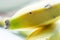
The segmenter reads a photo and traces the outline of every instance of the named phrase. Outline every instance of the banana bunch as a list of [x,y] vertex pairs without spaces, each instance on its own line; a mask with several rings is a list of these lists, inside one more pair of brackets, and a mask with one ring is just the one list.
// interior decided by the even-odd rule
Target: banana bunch
[[[60,19],[60,1],[54,2],[55,0],[54,1],[47,1],[50,2],[50,4],[47,3],[46,1],[40,2],[31,5],[29,5],[20,10],[18,12],[16,12],[17,13],[10,18],[5,20],[3,24],[4,24],[4,26],[7,26],[5,28],[10,30],[18,30],[18,29],[23,29],[24,30],[24,28],[27,28],[27,29],[32,29],[32,31],[31,30],[28,30],[29,32],[26,31],[22,31],[22,33],[23,35],[26,35],[26,40],[60,40],[60,34],[59,34],[59,30],[58,30],[59,26],[56,26],[57,24],[56,22],[57,22],[57,20],[59,20]],[[43,4],[41,5],[41,4]],[[25,30],[27,30],[25,29]],[[35,30],[35,29],[37,29]],[[20,30],[19,30],[21,32]],[[54,2],[54,3],[53,2]],[[56,29],[57,28],[57,29]],[[23,33],[24,33],[24,34]]]

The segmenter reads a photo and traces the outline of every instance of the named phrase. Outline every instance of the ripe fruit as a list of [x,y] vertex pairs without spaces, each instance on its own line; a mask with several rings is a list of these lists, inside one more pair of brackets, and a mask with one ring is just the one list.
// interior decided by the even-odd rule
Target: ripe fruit
[[[27,7],[24,8],[18,12],[12,17],[9,19],[9,29],[14,29],[23,28],[36,27],[36,25],[37,25],[41,24],[39,25],[48,24],[52,22],[55,20],[56,17],[60,16],[60,4],[58,4],[50,5],[52,6],[48,8],[44,8],[47,6],[41,8],[41,7],[33,9],[35,8],[33,7],[36,7],[40,5],[39,3],[39,5],[31,6],[31,5]],[[51,21],[52,19],[53,21]],[[49,22],[50,20],[51,22]]]
[[59,16],[58,20],[57,20],[54,22],[50,24],[40,27],[35,31],[30,34],[27,38],[26,40],[60,40],[60,18]]
[[[47,4],[47,5],[42,2],[44,4],[40,5],[42,3],[33,4],[24,8],[17,12],[14,16],[9,19],[5,21],[6,27],[6,28],[11,29],[15,29],[28,28],[38,28],[34,33],[33,31],[31,35],[28,35],[30,36],[26,39],[29,40],[34,40],[39,39],[40,40],[40,37],[47,38],[48,36],[46,35],[49,35],[49,38],[47,40],[50,38],[50,34],[54,33],[54,31],[53,31],[55,27],[54,21],[55,22],[59,17],[60,19],[60,1],[59,3],[55,3],[54,5],[53,1],[51,4]],[[52,4],[53,4],[53,5],[52,6]],[[52,35],[52,37],[53,37],[53,36]]]
[[37,30],[33,32],[28,36],[26,40],[48,40],[53,33],[54,32],[55,24],[53,23],[46,25],[38,28]]

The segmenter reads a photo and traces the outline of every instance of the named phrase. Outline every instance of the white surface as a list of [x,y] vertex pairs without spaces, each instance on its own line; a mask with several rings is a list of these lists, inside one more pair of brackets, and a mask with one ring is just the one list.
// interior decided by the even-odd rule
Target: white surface
[[16,35],[15,35],[9,31],[4,29],[1,29],[0,27],[0,40],[24,40],[24,38],[20,37]]

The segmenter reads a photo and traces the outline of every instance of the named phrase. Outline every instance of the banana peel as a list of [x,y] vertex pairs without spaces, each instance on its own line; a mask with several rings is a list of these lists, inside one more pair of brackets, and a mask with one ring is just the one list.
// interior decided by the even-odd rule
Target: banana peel
[[[60,3],[52,5],[51,7],[48,8],[45,8],[46,6],[42,8],[39,7],[39,8],[34,10],[33,9],[28,9],[29,8],[29,6],[26,9],[24,8],[22,10],[20,10],[21,11],[16,13],[16,15],[15,15],[9,19],[9,23],[10,25],[9,25],[8,29],[19,29],[19,28],[29,28],[32,27],[33,28],[36,27],[36,25],[39,25],[40,24],[43,25],[43,24],[46,24],[46,23],[48,24],[48,23],[52,23],[47,21],[50,21],[56,18],[56,17],[60,16]],[[32,8],[36,6],[30,7]],[[30,6],[31,6],[31,5]],[[20,13],[21,13],[21,14]],[[52,22],[53,22],[53,21]],[[47,23],[48,22],[48,23]]]
[[[60,19],[60,17],[58,18],[58,20],[55,21],[56,21],[50,24],[47,25],[44,25],[45,26],[39,27],[37,30],[31,33],[26,39],[26,40],[60,40],[60,26],[59,27],[60,23],[59,22],[60,22],[59,18]],[[58,24],[57,21],[58,21]],[[58,20],[59,20],[59,21]]]

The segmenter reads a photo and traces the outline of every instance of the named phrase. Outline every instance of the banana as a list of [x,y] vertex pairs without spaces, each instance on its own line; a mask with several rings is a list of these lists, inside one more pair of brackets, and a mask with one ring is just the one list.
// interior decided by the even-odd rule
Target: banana
[[60,40],[60,17],[55,23],[54,31],[52,35],[49,39],[50,40]]
[[53,27],[52,26],[54,25],[48,24],[51,26],[46,26],[42,28],[40,28],[30,34],[26,39],[27,40],[48,40],[50,38],[54,31],[53,32]]
[[[17,12],[16,13],[15,15],[14,15],[10,18],[6,20],[5,19],[6,30],[7,28],[10,29],[15,29],[28,28],[37,28],[35,27],[39,28],[35,31],[33,32],[32,33],[31,35],[29,34],[30,32],[28,33],[25,31],[26,32],[25,34],[23,30],[22,34],[23,32],[25,36],[26,35],[29,35],[27,39],[28,40],[38,40],[36,39],[40,40],[40,38],[43,39],[40,37],[47,38],[48,37],[48,40],[51,36],[52,33],[53,35],[54,30],[53,32],[55,25],[53,24],[59,17],[60,19],[60,2],[58,3],[52,3],[54,2],[47,4],[46,2],[45,0],[45,2],[41,2],[30,5],[29,5],[26,7],[25,7]],[[47,36],[48,34],[49,36],[49,37]],[[46,3],[46,4],[45,5],[45,3]],[[43,5],[40,5],[41,4]],[[39,34],[38,35],[38,33],[39,33]],[[43,36],[42,37],[42,35],[43,35]],[[47,40],[47,39],[46,38],[46,40]]]
[[[47,5],[45,4],[47,2],[43,3],[42,1],[41,3],[37,3],[30,5],[29,6],[25,7],[19,11],[12,17],[10,19],[6,20],[6,25],[8,29],[30,28],[31,27],[33,28],[36,27],[36,25],[39,25],[40,24],[42,25],[42,24],[48,24],[54,21],[53,19],[55,19],[56,17],[60,16],[60,3],[56,3],[54,4],[55,3],[47,4]],[[42,4],[41,6],[40,4]],[[51,21],[52,19],[53,21]],[[48,21],[51,21],[51,22]],[[42,3],[43,3],[43,4]],[[8,21],[8,22],[7,22]]]
[[40,27],[35,31],[30,34],[26,39],[27,40],[60,40],[60,16],[56,21],[50,24]]

